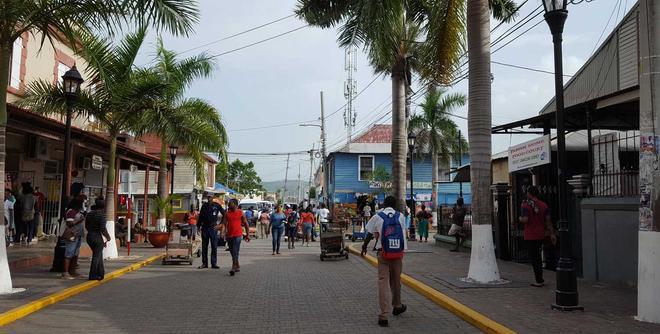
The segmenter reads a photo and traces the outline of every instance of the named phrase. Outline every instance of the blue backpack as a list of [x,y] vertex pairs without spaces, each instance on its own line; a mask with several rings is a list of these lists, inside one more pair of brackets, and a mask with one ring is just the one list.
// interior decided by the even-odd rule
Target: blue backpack
[[381,235],[380,237],[382,245],[382,257],[386,260],[397,260],[403,258],[404,250],[404,233],[399,220],[400,216],[399,211],[392,215],[393,214],[386,214],[380,211],[379,215],[383,220]]

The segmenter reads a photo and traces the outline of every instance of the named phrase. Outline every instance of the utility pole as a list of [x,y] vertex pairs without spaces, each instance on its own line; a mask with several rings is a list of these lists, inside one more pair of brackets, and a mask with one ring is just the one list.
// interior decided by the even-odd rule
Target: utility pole
[[[459,130],[458,133],[458,162],[457,171],[459,170],[462,165],[462,145],[461,134],[461,130]],[[463,198],[463,186],[462,182],[459,182],[459,197]]]
[[287,189],[288,173],[289,167],[290,153],[287,153],[287,160],[285,174],[285,178],[283,194],[283,203],[286,202],[286,193]]
[[320,92],[321,108],[321,167],[323,179],[322,182],[322,194],[323,200],[327,206],[329,205],[327,189],[327,181],[328,179],[326,167],[326,138],[325,127],[324,108],[323,91]]
[[[312,147],[313,148],[309,151],[310,157],[310,168],[308,186],[308,191],[312,186],[312,180],[313,168],[314,150],[314,143]],[[310,200],[311,202],[311,197]]]
[[638,244],[638,290],[637,320],[660,324],[660,279],[660,264],[657,257],[660,252],[660,223],[658,219],[660,215],[660,173],[657,166],[657,159],[660,148],[660,134],[655,130],[660,128],[660,1],[648,0],[641,0],[639,4],[639,44],[640,74],[639,78],[640,92],[639,114],[640,118],[640,137],[639,184],[640,196]]

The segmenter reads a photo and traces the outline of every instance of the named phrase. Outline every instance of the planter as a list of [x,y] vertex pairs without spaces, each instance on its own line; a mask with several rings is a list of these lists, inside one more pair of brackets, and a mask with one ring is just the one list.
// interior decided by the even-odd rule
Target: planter
[[147,237],[149,242],[151,243],[153,247],[157,248],[161,248],[165,247],[168,243],[170,238],[170,233],[168,232],[149,232]]

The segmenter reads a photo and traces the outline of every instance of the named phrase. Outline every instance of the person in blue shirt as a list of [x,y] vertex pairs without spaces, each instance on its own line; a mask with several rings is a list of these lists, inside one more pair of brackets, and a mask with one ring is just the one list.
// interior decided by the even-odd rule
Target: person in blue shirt
[[280,205],[277,205],[274,212],[270,216],[269,230],[273,229],[272,230],[272,255],[280,254],[280,246],[282,235],[284,234],[286,222],[286,215],[283,213]]

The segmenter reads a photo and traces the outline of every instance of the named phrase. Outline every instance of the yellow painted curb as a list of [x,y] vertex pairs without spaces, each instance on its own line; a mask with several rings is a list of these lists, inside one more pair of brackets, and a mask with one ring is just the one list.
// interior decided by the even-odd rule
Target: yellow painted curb
[[89,281],[71,287],[31,302],[25,305],[20,306],[0,314],[0,327],[6,325],[29,315],[51,305],[83,292],[119,277],[129,272],[134,271],[162,258],[166,254],[160,254],[146,259],[142,261],[114,271],[106,275],[102,281]]
[[[402,273],[401,278],[401,282],[427,298],[473,325],[486,333],[513,334],[516,332],[492,320],[480,313],[460,303],[456,300],[415,279],[408,275]],[[378,263],[376,258],[365,254],[364,259],[375,267]],[[360,255],[360,251],[352,246],[348,247],[353,254]]]

